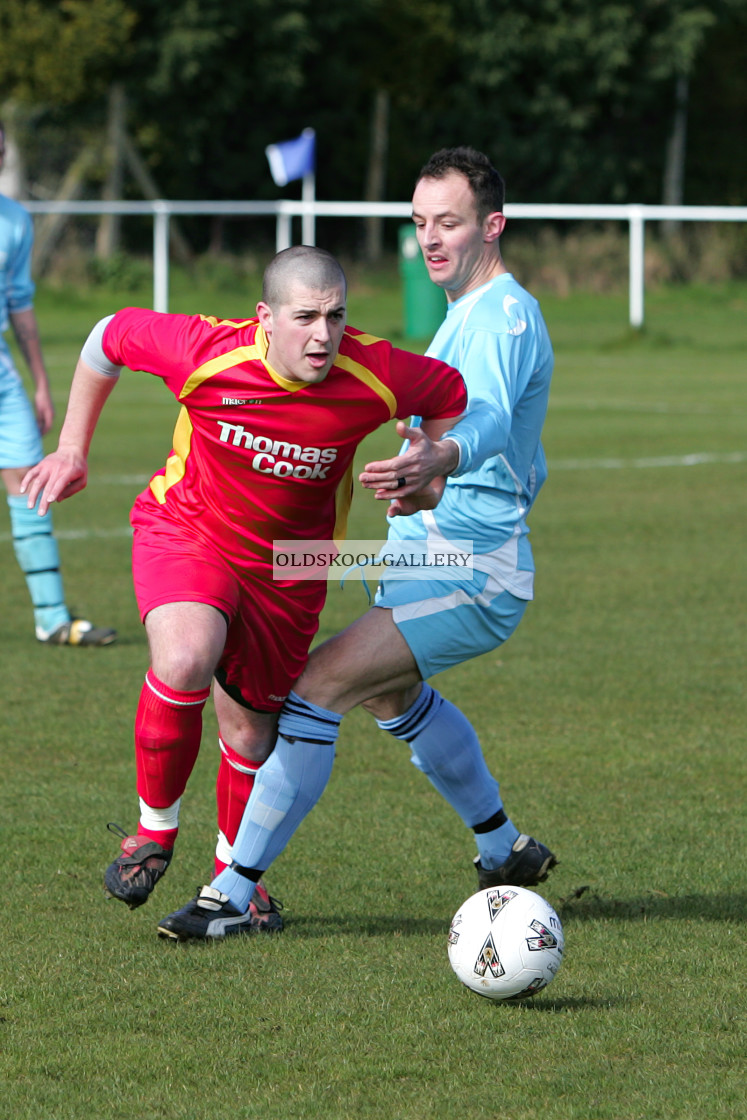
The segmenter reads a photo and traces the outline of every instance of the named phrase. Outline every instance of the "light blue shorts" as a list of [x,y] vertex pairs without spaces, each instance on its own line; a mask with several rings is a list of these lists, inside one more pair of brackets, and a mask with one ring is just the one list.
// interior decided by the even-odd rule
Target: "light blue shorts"
[[17,371],[4,363],[0,354],[0,469],[30,467],[39,462],[43,455],[42,443],[35,415]]
[[527,600],[519,598],[502,588],[496,580],[484,573],[476,572],[469,582],[457,582],[389,579],[381,582],[377,591],[375,606],[391,609],[394,621],[413,654],[423,679],[497,648],[512,635],[522,618],[527,606]]

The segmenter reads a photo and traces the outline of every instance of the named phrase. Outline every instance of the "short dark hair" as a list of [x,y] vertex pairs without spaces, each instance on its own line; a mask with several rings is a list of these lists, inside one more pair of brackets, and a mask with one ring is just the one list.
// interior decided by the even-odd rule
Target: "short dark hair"
[[503,179],[485,154],[467,145],[453,148],[444,148],[433,154],[420,170],[417,181],[426,178],[442,178],[454,171],[463,174],[467,179],[475,199],[478,219],[482,221],[489,213],[502,212],[505,200],[505,184]]
[[299,281],[311,289],[322,290],[340,284],[346,292],[346,278],[342,267],[332,254],[318,247],[302,245],[288,248],[277,254],[266,268],[263,279],[262,300],[273,308],[281,304],[286,298],[290,284]]

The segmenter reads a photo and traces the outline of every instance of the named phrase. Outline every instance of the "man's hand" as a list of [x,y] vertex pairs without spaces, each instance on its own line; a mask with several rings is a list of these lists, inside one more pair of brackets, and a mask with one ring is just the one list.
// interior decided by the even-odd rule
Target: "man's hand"
[[51,503],[64,500],[86,487],[88,468],[85,458],[78,453],[59,449],[44,458],[27,472],[21,483],[20,492],[28,495],[28,508],[33,509],[41,495],[38,512],[41,517],[46,513]]
[[436,477],[432,482],[422,489],[406,497],[398,497],[391,500],[387,513],[389,517],[410,515],[421,510],[432,509],[436,507],[442,497],[446,481],[445,477]]
[[[397,503],[401,503],[403,498],[423,494],[422,500],[430,504],[417,504],[414,509],[404,507],[398,512],[411,513],[420,508],[434,508],[441,496],[446,477],[457,465],[460,451],[453,440],[432,440],[419,428],[410,428],[402,421],[398,421],[396,427],[397,434],[411,443],[406,452],[391,459],[367,464],[358,479],[365,488],[375,489],[375,499],[392,501],[396,494]],[[440,488],[432,489],[430,484],[440,478]]]

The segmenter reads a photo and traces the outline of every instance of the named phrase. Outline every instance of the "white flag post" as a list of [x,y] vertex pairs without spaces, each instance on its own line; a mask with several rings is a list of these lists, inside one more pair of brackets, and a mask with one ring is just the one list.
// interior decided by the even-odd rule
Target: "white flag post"
[[[302,200],[313,204],[315,200],[315,160],[309,170],[304,174],[302,184]],[[315,246],[315,214],[313,210],[308,213],[304,213],[302,217],[302,239],[304,244]],[[309,135],[313,138],[315,147],[315,131],[310,128],[303,130],[302,135]]]
[[[302,178],[302,202],[313,204],[315,200],[315,129],[306,127],[298,137],[292,140],[269,145],[265,149],[273,179],[278,186],[283,187],[295,179]],[[315,245],[315,214],[312,209],[302,215],[302,240],[304,244]]]

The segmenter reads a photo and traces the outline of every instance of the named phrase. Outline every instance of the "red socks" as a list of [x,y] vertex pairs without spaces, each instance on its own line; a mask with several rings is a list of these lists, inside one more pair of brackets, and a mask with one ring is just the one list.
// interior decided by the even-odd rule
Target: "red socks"
[[150,807],[166,808],[178,800],[183,793],[199,752],[202,729],[202,711],[210,693],[210,688],[193,691],[175,690],[166,685],[149,669],[141,692],[135,724],[135,744],[138,794]]
[[[240,755],[220,738],[221,758],[216,783],[216,795],[219,832],[229,845],[233,844],[248,800],[253,787],[256,773],[262,763],[253,763]],[[216,853],[215,864],[216,875],[226,868],[227,864]]]
[[[150,669],[147,673],[140,697],[135,724],[135,742],[138,796],[156,812],[156,820],[138,825],[138,835],[154,840],[167,850],[172,848],[178,832],[176,825],[177,803],[183,793],[199,752],[202,732],[202,712],[211,688],[193,691],[176,690],[162,683]],[[248,761],[220,739],[221,756],[216,785],[217,810],[222,852],[234,842],[260,764]],[[174,806],[163,829],[156,829],[157,811]],[[216,874],[228,866],[216,855]]]

